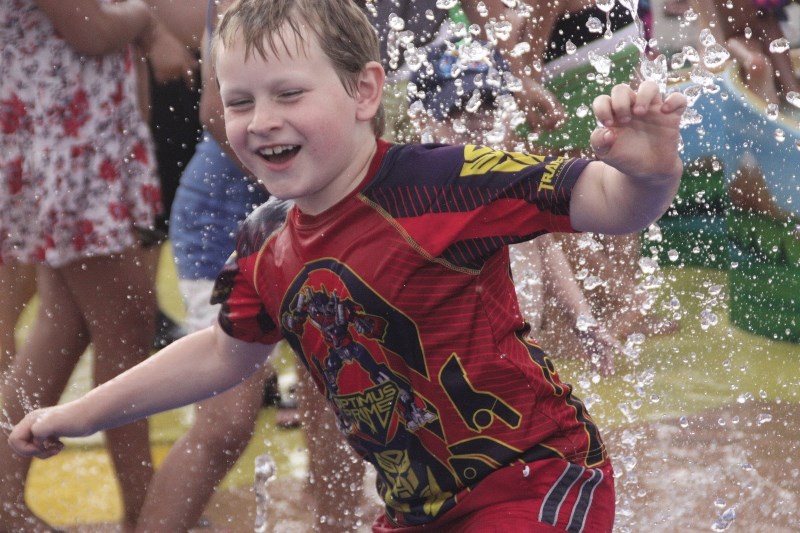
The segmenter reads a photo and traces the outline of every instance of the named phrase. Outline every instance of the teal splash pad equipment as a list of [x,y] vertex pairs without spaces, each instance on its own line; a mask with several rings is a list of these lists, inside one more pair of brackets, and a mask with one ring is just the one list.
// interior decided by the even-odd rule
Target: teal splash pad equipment
[[730,266],[728,278],[730,294],[730,314],[732,323],[744,330],[778,340],[800,342],[800,129],[798,125],[798,110],[786,104],[776,117],[768,118],[765,104],[742,84],[734,66],[721,73],[719,93],[702,95],[693,106],[703,118],[700,126],[690,126],[682,131],[685,162],[714,155],[721,164],[727,188],[748,152],[760,169],[769,195],[778,209],[785,214],[777,218],[727,205],[724,221]]

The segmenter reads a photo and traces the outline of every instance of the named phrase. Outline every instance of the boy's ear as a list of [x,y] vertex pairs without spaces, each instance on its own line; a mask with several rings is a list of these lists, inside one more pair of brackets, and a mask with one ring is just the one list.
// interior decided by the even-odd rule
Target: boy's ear
[[377,114],[382,101],[383,89],[385,78],[385,73],[383,67],[377,62],[373,61],[366,64],[359,76],[357,88],[357,117],[359,120],[370,121]]

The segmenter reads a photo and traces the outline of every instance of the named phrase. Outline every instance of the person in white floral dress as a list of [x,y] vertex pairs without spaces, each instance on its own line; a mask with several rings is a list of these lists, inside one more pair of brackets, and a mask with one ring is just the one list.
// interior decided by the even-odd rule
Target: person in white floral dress
[[[1,391],[3,427],[19,420],[31,406],[56,404],[80,356],[91,343],[95,356],[94,378],[99,384],[148,357],[152,341],[155,315],[154,276],[138,238],[152,226],[161,204],[148,127],[141,116],[137,90],[136,68],[143,56],[157,63],[160,71],[186,69],[185,51],[156,19],[148,5],[140,0],[119,2],[88,0],[3,0],[0,4],[0,260],[0,283],[15,284],[14,270],[35,271],[40,305],[34,324],[11,364]],[[124,503],[123,527],[133,529],[153,470],[145,421],[107,432],[107,443],[118,475]],[[30,462],[13,456],[7,446],[0,447],[0,531],[52,531],[24,502],[24,484]],[[158,58],[147,53],[158,46]],[[6,294],[14,285],[0,285]]]

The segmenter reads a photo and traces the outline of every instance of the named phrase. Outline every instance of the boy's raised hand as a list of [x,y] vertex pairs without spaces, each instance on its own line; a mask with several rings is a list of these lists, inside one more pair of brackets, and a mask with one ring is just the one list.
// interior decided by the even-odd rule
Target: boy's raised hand
[[591,145],[598,159],[631,177],[672,178],[679,176],[682,168],[679,156],[680,136],[679,129],[681,117],[687,105],[686,97],[677,91],[663,99],[658,86],[654,81],[646,80],[635,90],[626,84],[614,85],[610,95],[601,95],[594,100],[593,109],[600,126],[593,131],[590,139]]

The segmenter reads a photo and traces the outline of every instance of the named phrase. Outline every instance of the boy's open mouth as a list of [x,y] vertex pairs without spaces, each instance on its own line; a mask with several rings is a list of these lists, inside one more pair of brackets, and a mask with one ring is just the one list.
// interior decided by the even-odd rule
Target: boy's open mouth
[[300,149],[300,145],[284,145],[282,146],[277,146],[261,149],[258,153],[267,161],[271,163],[282,163],[287,161],[297,154]]

